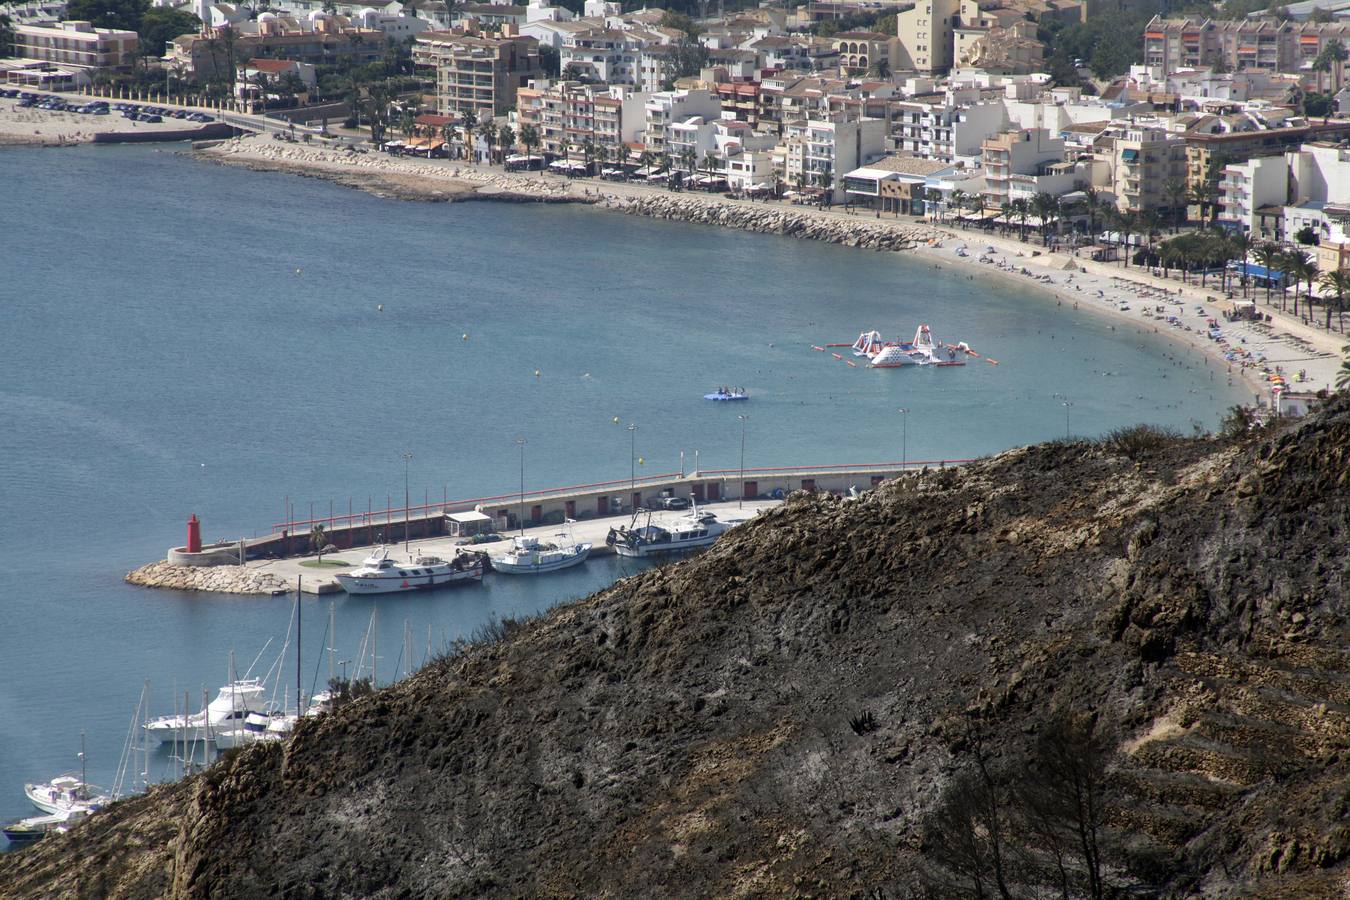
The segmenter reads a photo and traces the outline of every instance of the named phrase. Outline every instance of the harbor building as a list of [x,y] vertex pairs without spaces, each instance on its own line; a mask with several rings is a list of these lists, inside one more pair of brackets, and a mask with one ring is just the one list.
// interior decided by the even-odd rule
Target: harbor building
[[91,23],[84,21],[67,21],[48,25],[19,25],[14,27],[14,48],[16,55],[25,58],[95,70],[118,70],[130,67],[140,44],[136,32],[93,27]]

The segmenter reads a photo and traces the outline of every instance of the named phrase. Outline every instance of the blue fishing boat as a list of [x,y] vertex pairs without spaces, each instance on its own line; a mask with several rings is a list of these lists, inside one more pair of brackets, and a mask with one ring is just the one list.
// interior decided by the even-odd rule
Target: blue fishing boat
[[725,402],[730,401],[742,401],[747,400],[749,395],[744,388],[720,387],[719,389],[711,393],[704,395],[705,400]]

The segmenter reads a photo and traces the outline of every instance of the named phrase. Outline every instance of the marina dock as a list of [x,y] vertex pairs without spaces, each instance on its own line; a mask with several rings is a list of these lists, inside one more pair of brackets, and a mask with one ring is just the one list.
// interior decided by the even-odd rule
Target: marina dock
[[[341,590],[334,576],[357,566],[382,543],[401,557],[407,549],[451,559],[461,546],[501,554],[524,522],[524,534],[548,540],[558,533],[565,519],[572,522],[568,529],[577,540],[592,542],[592,556],[613,553],[604,541],[610,527],[627,523],[635,510],[660,511],[663,497],[691,499],[726,522],[773,508],[795,491],[846,493],[870,488],[903,471],[960,464],[967,460],[920,460],[901,462],[803,467],[768,467],[661,474],[604,482],[398,507],[284,521],[273,524],[266,535],[194,548],[176,547],[167,552],[170,564],[194,566],[241,564],[317,595]],[[321,528],[327,557],[347,563],[346,567],[317,566],[312,537]],[[504,540],[470,544],[474,534],[498,533]]]

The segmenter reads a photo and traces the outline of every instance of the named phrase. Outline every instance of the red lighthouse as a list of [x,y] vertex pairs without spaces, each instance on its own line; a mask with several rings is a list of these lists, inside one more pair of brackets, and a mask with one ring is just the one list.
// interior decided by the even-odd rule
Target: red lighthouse
[[202,548],[200,525],[200,521],[193,513],[187,523],[187,540],[186,551],[189,553],[200,553]]

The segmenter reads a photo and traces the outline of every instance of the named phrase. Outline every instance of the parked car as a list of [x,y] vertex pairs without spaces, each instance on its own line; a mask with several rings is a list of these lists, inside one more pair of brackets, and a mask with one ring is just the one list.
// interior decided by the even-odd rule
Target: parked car
[[658,508],[669,510],[682,510],[690,507],[690,501],[684,497],[672,496],[664,496],[657,499],[657,504]]

